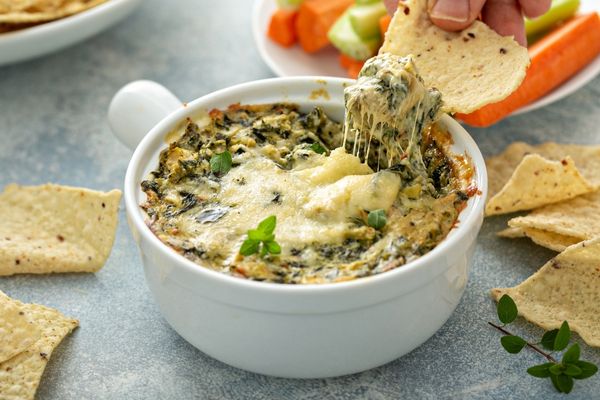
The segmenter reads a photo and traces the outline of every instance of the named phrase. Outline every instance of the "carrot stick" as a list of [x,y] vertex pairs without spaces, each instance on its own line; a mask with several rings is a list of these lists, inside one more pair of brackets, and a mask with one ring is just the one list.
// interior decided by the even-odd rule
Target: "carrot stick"
[[305,0],[301,4],[295,26],[297,36],[302,47],[305,51],[310,53],[315,52],[327,46],[329,42],[327,35],[330,28],[341,14],[350,6],[355,2],[352,0]]
[[456,117],[473,126],[486,127],[500,120],[519,108],[543,96],[571,77],[577,72],[596,58],[600,52],[600,18],[597,13],[591,13],[574,17],[563,25],[550,33],[532,46],[529,50],[531,63],[526,76],[520,87],[507,98],[497,103],[487,105],[470,114],[457,114]]
[[342,68],[347,69],[354,63],[358,61],[348,56],[343,53],[340,53],[339,56],[339,63]]
[[293,45],[297,40],[295,28],[295,22],[298,12],[293,10],[279,9],[272,15],[269,25],[267,34],[270,39],[282,46],[289,47]]
[[381,37],[384,38],[388,28],[391,21],[391,16],[387,14],[379,18],[379,27],[380,29]]
[[353,79],[357,79],[360,71],[364,65],[364,61],[356,60],[352,60],[352,62],[347,69],[348,73],[348,76]]

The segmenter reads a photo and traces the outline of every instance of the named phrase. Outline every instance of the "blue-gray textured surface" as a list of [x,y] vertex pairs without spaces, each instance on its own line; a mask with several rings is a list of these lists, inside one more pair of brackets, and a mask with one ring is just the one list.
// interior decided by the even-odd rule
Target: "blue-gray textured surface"
[[[484,322],[494,318],[494,305],[487,295],[491,287],[513,285],[525,279],[554,254],[523,240],[502,240],[494,234],[506,225],[504,216],[485,220],[466,293],[453,316],[435,336],[408,355],[385,366],[356,375],[335,379],[301,381],[270,378],[234,369],[204,355],[180,338],[162,318],[144,282],[141,263],[122,211],[115,246],[106,266],[98,274],[8,277],[0,279],[0,289],[23,301],[47,304],[81,320],[81,327],[53,353],[38,393],[38,399],[234,399],[238,398],[275,399],[341,399],[454,398],[477,399],[521,398],[561,398],[547,381],[527,376],[526,367],[544,360],[529,350],[517,355],[506,354],[499,345],[499,335]],[[105,116],[110,97],[125,83],[142,77],[163,83],[183,99],[190,99],[241,82],[273,76],[256,52],[250,33],[250,1],[147,0],[140,10],[118,26],[82,44],[47,57],[0,69],[0,187],[10,182],[33,184],[52,182],[102,189],[121,188],[130,152],[111,136]],[[516,139],[534,143],[549,140],[582,143],[600,143],[600,77],[591,84],[564,100],[543,109],[507,120],[487,130],[470,130],[486,155],[494,154]],[[570,398],[600,398],[600,377],[578,382]],[[583,356],[600,363],[600,352],[583,345]],[[520,321],[516,330],[538,335],[540,331]]]

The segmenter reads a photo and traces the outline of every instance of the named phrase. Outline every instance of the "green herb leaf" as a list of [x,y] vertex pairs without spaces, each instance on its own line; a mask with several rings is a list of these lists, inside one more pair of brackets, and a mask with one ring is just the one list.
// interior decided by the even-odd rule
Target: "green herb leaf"
[[275,241],[267,241],[263,243],[263,245],[267,250],[269,253],[274,254],[280,254],[281,252],[281,248],[279,244]]
[[276,225],[276,217],[275,215],[271,215],[259,223],[257,230],[261,231],[268,235],[270,235],[274,232]]
[[558,392],[562,392],[562,390],[559,385],[557,377],[557,375],[551,375],[550,377],[553,385]]
[[248,233],[248,238],[252,240],[261,241],[273,241],[275,236],[272,233],[268,234],[263,231],[258,229],[253,229],[255,230],[249,230]]
[[564,354],[562,358],[562,363],[565,364],[569,363],[573,363],[579,360],[580,356],[580,347],[578,343],[574,343]]
[[314,142],[310,147],[310,149],[316,153],[320,154],[324,154],[326,151],[326,149],[318,142]]
[[518,314],[518,310],[516,305],[512,298],[508,295],[504,294],[500,299],[497,306],[497,312],[499,320],[503,323],[508,324],[512,322],[517,318]]
[[232,166],[232,157],[230,152],[225,150],[225,152],[213,155],[210,160],[210,164],[211,170],[216,176],[223,176],[229,172]]
[[556,380],[555,388],[556,386],[558,388],[560,392],[566,393],[570,393],[573,387],[573,380],[570,376],[564,375],[559,375],[555,376],[551,376],[551,380]]
[[554,350],[554,344],[556,336],[558,333],[558,329],[553,329],[553,330],[545,332],[542,337],[541,342],[542,346],[547,349],[550,350]]
[[527,372],[531,375],[538,378],[546,378],[550,376],[551,374],[548,368],[555,364],[550,362],[534,366],[527,369]]
[[574,376],[575,379],[585,379],[590,377],[594,375],[598,371],[598,367],[592,363],[584,361],[578,361],[574,363],[574,364],[582,370],[581,374],[577,376]]
[[377,209],[379,210],[374,210],[369,212],[367,220],[368,225],[374,228],[379,230],[381,229],[386,225],[387,221],[385,210],[381,209]]
[[567,321],[564,321],[559,329],[555,339],[554,346],[554,351],[559,351],[563,350],[568,346],[571,334],[569,326]]
[[246,239],[243,243],[240,249],[239,253],[245,256],[248,256],[257,253],[259,249],[259,246],[260,242],[255,240],[250,239]]
[[520,352],[527,343],[525,340],[520,337],[512,335],[506,335],[501,338],[501,343],[506,351],[512,354],[516,354]]
[[562,374],[564,370],[565,369],[563,365],[559,364],[555,364],[549,367],[549,372],[553,375],[557,376]]
[[570,376],[574,378],[580,375],[581,375],[582,371],[579,367],[573,364],[566,364],[566,366],[564,372],[565,375]]
[[240,249],[240,254],[247,256],[258,253],[263,257],[270,253],[271,254],[281,254],[281,247],[275,240],[274,231],[276,227],[276,216],[272,215],[261,221],[256,229],[252,229],[247,231],[248,238],[243,243]]

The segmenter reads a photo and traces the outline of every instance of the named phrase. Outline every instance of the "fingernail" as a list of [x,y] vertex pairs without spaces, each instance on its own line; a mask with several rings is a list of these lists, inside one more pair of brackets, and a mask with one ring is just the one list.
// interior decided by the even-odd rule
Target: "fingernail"
[[469,1],[443,0],[438,0],[432,8],[429,13],[432,18],[458,22],[460,23],[468,21],[469,13]]

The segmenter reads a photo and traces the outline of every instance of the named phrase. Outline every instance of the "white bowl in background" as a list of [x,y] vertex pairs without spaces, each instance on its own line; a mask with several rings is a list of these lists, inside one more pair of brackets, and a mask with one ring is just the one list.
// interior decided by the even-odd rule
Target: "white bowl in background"
[[[360,372],[389,362],[409,352],[427,340],[445,323],[457,305],[466,287],[477,235],[482,223],[487,184],[485,163],[477,146],[461,125],[446,115],[441,120],[454,139],[453,151],[470,155],[475,167],[473,183],[479,190],[460,214],[457,226],[434,250],[409,264],[384,273],[347,282],[312,285],[289,285],[251,281],[227,275],[193,263],[160,241],[146,225],[144,212],[139,206],[145,198],[139,184],[158,163],[159,152],[166,147],[165,136],[187,118],[203,110],[226,107],[233,103],[252,104],[282,102],[298,103],[304,111],[320,105],[333,119],[342,120],[344,111],[343,88],[354,81],[346,79],[319,77],[272,78],[243,84],[218,91],[188,103],[182,103],[167,90],[154,82],[138,81],[127,85],[114,96],[109,109],[109,121],[116,136],[135,150],[126,173],[124,195],[129,225],[141,252],[147,283],[165,319],[186,340],[205,353],[232,366],[267,375],[298,378],[323,378]],[[327,90],[329,97],[314,98],[315,90]]]
[[0,34],[0,66],[18,62],[51,53],[84,40],[106,29],[127,16],[141,4],[143,0],[110,0],[83,12],[64,18],[23,29]]

